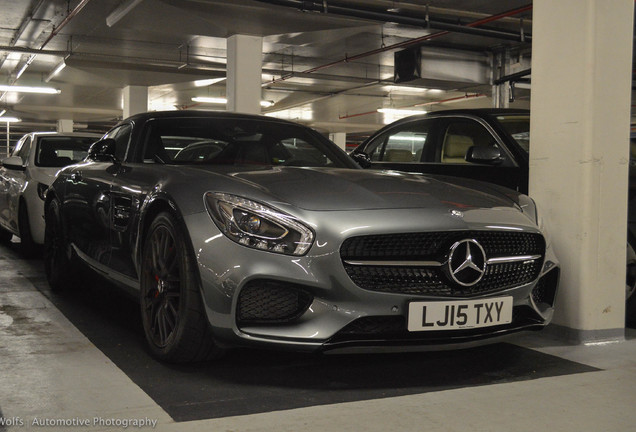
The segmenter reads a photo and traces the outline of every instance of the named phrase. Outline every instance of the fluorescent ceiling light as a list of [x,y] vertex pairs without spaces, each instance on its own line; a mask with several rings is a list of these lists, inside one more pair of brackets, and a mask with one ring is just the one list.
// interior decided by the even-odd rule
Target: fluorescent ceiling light
[[217,83],[226,79],[224,76],[220,78],[206,79],[194,81],[194,85],[197,87],[203,87],[211,85]]
[[514,85],[514,87],[522,89],[531,89],[531,87],[530,83],[520,82],[515,82]]
[[122,3],[112,12],[106,17],[106,23],[108,27],[112,27],[114,25],[127,15],[130,11],[144,0],[129,0]]
[[11,123],[16,122],[20,122],[21,120],[21,119],[14,117],[6,117],[0,116],[0,122]]
[[384,114],[403,115],[411,115],[424,114],[427,112],[423,110],[398,109],[392,108],[378,108],[377,111]]
[[192,101],[201,103],[220,104],[227,104],[227,100],[226,98],[216,97],[194,97],[193,96]]
[[382,86],[383,90],[391,92],[402,93],[412,93],[419,94],[424,93],[429,91],[431,89],[420,87],[409,86],[401,85],[389,85],[387,86]]
[[2,109],[4,110],[0,111],[0,117],[4,115],[6,113],[6,109]]
[[28,59],[20,70],[16,75],[15,80],[17,81],[22,75],[33,61],[35,59],[36,55],[34,54],[32,54]]
[[27,93],[50,94],[58,94],[62,92],[58,89],[47,87],[41,87],[6,85],[0,85],[0,91],[12,92]]
[[[227,104],[227,98],[217,97],[192,97],[192,101],[201,103],[220,104]],[[262,100],[260,103],[261,107],[267,108],[274,105],[274,101],[269,101]]]
[[49,82],[52,78],[59,74],[66,66],[66,65],[63,59],[45,79],[44,82]]

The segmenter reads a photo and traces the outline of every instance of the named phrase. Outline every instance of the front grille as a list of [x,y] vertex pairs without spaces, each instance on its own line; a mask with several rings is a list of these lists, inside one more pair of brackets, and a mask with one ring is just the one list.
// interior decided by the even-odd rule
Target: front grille
[[239,296],[237,317],[240,324],[275,323],[282,323],[292,321],[304,313],[311,304],[313,297],[305,291],[295,285],[276,281],[262,280],[256,280],[250,282],[244,287]]
[[465,238],[472,238],[478,241],[484,249],[489,259],[503,256],[543,254],[545,250],[545,243],[542,235],[537,233],[498,231],[450,231],[448,232],[434,232],[380,235],[351,237],[344,242],[341,248],[341,256],[343,260],[368,259],[388,259],[395,260],[432,259],[446,253],[453,242]]
[[[340,253],[346,272],[355,284],[364,289],[381,292],[417,295],[438,296],[473,296],[492,292],[526,284],[536,279],[540,272],[545,251],[545,243],[542,235],[536,233],[475,231],[443,232],[351,237],[343,243]],[[400,266],[399,261],[430,261],[446,263],[451,245],[455,242],[465,238],[475,239],[482,246],[488,259],[505,257],[526,256],[539,256],[539,259],[513,262],[492,263],[487,266],[483,277],[477,284],[467,287],[452,282],[447,273],[446,266]],[[388,265],[380,263],[374,266],[373,261],[391,261],[397,264]],[[365,265],[356,264],[355,261],[365,261]]]

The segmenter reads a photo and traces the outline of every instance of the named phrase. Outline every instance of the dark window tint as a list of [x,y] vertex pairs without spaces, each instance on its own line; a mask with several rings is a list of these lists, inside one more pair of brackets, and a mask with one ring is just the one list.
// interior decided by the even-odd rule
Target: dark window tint
[[42,137],[38,140],[37,151],[35,162],[36,166],[47,167],[62,167],[82,160],[86,157],[89,147],[97,139],[89,137],[49,136],[51,137]]
[[172,118],[150,120],[145,130],[143,161],[147,163],[188,164],[300,166],[320,167],[325,166],[351,167],[352,162],[331,143],[304,127],[267,121],[256,121],[252,119],[202,118]]
[[530,140],[530,115],[502,115],[495,118],[498,122],[526,152],[529,152]]

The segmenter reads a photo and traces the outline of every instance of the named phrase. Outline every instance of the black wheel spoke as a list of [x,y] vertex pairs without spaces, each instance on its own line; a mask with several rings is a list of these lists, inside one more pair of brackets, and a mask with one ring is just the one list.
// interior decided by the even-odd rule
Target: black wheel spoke
[[145,257],[142,289],[144,302],[142,309],[144,319],[148,324],[149,336],[157,347],[163,348],[169,345],[179,325],[179,308],[181,296],[181,279],[180,256],[177,249],[174,235],[170,227],[160,224],[154,228],[149,237]]

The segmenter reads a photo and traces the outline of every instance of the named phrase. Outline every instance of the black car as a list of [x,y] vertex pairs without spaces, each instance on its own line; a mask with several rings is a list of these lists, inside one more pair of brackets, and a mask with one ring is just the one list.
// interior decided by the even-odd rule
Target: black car
[[465,109],[433,112],[399,120],[379,130],[352,152],[352,157],[365,167],[434,174],[450,175],[477,179],[502,185],[524,193],[528,192],[529,138],[529,124],[530,114],[529,110],[503,109]]
[[[494,109],[463,109],[439,111],[405,118],[388,125],[374,134],[354,150],[351,155],[364,168],[386,169],[432,174],[451,175],[495,183],[528,194],[530,130],[530,111],[521,109]],[[636,321],[636,263],[636,173],[636,138],[632,138],[632,160],[630,166],[629,206],[626,277],[627,317],[629,322]]]

